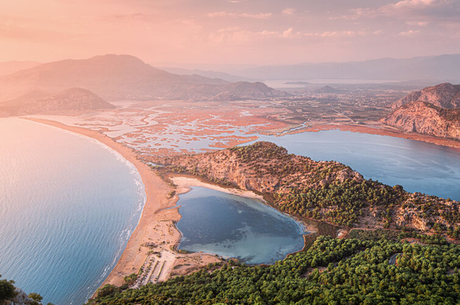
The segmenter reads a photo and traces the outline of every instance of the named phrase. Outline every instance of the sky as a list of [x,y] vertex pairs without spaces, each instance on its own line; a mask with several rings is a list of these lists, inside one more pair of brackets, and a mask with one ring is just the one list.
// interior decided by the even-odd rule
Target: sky
[[357,61],[387,57],[400,58],[434,55],[460,53],[460,0],[234,0],[13,0],[0,0],[0,61],[25,60],[44,62],[70,58],[81,59],[103,54],[132,54],[151,64],[162,66],[190,66],[202,64],[239,65],[278,65],[311,62],[328,62]]

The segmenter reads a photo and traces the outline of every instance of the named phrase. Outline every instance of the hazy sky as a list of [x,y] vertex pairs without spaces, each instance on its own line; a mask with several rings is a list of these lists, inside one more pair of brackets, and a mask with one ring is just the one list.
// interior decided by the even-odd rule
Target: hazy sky
[[450,53],[460,53],[460,0],[234,0],[24,0],[0,0],[0,61],[18,60],[49,61],[68,58],[85,58],[105,53],[132,54],[152,64],[181,63],[245,64],[284,64],[305,62],[361,60],[385,57],[399,58]]

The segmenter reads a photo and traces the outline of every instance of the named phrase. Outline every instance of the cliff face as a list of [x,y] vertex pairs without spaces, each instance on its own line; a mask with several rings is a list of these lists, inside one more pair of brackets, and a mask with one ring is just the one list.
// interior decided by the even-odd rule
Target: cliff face
[[449,83],[445,83],[434,86],[425,88],[420,91],[415,91],[410,93],[410,94],[394,103],[392,106],[393,109],[396,109],[404,105],[412,102],[419,101],[426,102],[442,108],[451,109],[460,108],[460,85],[453,85]]
[[448,228],[452,228],[460,225],[460,206],[457,202],[420,194],[411,194],[406,192],[399,186],[391,187],[375,181],[364,179],[359,173],[336,161],[318,162],[306,157],[289,154],[285,149],[269,142],[259,142],[252,145],[196,155],[186,155],[162,158],[154,157],[149,161],[164,165],[159,171],[192,174],[222,185],[236,186],[242,189],[255,191],[264,194],[282,211],[294,215],[328,221],[341,226],[359,226],[366,227],[370,224],[374,228],[396,226],[410,227],[423,231],[440,230],[445,233]]
[[383,123],[400,129],[407,132],[415,132],[440,137],[456,139],[460,139],[460,108],[460,85],[453,85],[449,83],[445,83],[436,86],[424,88],[423,90],[413,92],[393,104],[394,111],[385,118],[381,119]]
[[396,127],[407,132],[414,132],[441,137],[456,139],[460,139],[460,109],[444,109],[437,107],[425,102],[417,101],[404,105],[382,120],[385,124]]
[[228,149],[212,153],[188,156],[179,156],[165,159],[164,163],[173,166],[178,166],[182,171],[200,175],[217,182],[223,182],[234,185],[240,188],[265,193],[271,193],[286,194],[299,185],[307,185],[313,189],[335,181],[340,182],[350,179],[360,182],[364,179],[360,174],[348,167],[335,161],[324,162],[317,162],[305,157],[288,154],[286,149],[269,142],[258,142],[253,145],[251,150],[240,148]]

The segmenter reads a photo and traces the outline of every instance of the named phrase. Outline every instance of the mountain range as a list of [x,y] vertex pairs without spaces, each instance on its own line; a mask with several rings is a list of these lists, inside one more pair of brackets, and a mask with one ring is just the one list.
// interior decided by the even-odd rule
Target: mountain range
[[124,100],[186,99],[198,100],[206,100],[225,92],[232,96],[240,98],[265,98],[285,95],[285,93],[268,87],[261,83],[252,83],[244,82],[232,83],[216,78],[210,78],[197,75],[177,75],[152,67],[136,57],[125,55],[104,55],[82,60],[65,60],[43,64],[0,77],[0,101],[10,100],[33,90],[52,92],[58,92],[70,88],[78,87],[89,90],[107,101]]
[[421,80],[428,80],[432,83],[441,82],[460,82],[460,54],[454,54],[452,55],[447,55],[420,57],[405,59],[401,59],[385,58],[365,61],[345,62],[307,63],[291,65],[255,67],[237,71],[225,71],[239,76],[263,81],[266,80],[303,80],[326,79],[343,79],[362,80],[364,84],[368,80],[396,81]]

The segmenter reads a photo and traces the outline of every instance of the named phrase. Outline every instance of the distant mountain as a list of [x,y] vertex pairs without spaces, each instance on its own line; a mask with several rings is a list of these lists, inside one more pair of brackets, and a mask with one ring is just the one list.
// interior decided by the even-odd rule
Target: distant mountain
[[407,59],[394,59],[388,58],[356,62],[330,63],[309,63],[293,65],[279,66],[264,66],[242,70],[235,74],[253,79],[262,80],[300,80],[321,79],[345,79],[362,80],[364,84],[366,80],[385,80],[394,81],[417,80],[428,80],[432,82],[460,82],[460,54],[447,55],[423,57],[419,57]]
[[32,91],[15,99],[0,103],[0,116],[9,116],[35,114],[62,114],[78,112],[78,113],[105,109],[113,109],[115,106],[105,101],[90,91],[79,88],[71,88],[55,94],[51,94],[41,91]]
[[31,68],[39,65],[41,64],[37,62],[27,61],[11,61],[7,62],[0,62],[0,75],[6,75],[22,70]]
[[[154,68],[135,57],[127,55],[105,55],[83,60],[66,60],[39,65],[33,68],[17,72],[0,78],[0,101],[17,96],[31,90],[41,90],[51,92],[61,91],[67,88],[76,87],[87,89],[107,100],[138,100],[161,99],[208,99],[220,93],[228,90],[229,83],[221,79],[209,78],[197,75],[178,75]],[[248,87],[254,86],[254,92],[259,93],[258,84],[246,83]],[[237,96],[241,96],[240,92],[235,92]],[[246,90],[243,95],[247,94],[250,90]]]
[[419,91],[415,91],[410,93],[410,94],[394,103],[392,106],[393,109],[399,108],[400,106],[416,101],[422,101],[427,102],[439,107],[444,108],[460,108],[460,85],[453,85],[449,83],[445,83],[434,86],[425,88]]
[[385,124],[396,127],[407,132],[414,132],[441,137],[456,139],[460,140],[460,85],[453,85],[449,83],[445,83],[436,86],[424,88],[423,90],[413,92],[398,101],[394,104],[395,110],[388,116],[381,120]]
[[315,93],[334,94],[343,93],[343,90],[337,89],[330,86],[325,86],[323,87],[318,89],[313,92]]
[[188,69],[172,67],[162,67],[158,68],[161,69],[170,73],[181,75],[199,75],[205,77],[212,78],[216,78],[224,80],[228,82],[249,81],[251,81],[251,79],[222,72],[208,70],[192,69]]

